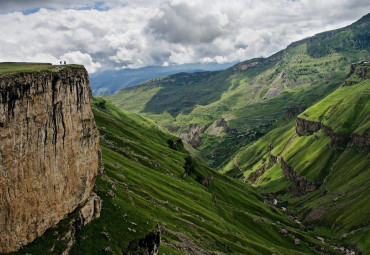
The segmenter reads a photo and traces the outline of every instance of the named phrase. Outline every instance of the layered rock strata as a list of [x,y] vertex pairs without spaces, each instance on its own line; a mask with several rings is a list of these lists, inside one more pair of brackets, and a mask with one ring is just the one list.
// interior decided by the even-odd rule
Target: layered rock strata
[[0,76],[0,253],[15,251],[41,235],[50,227],[56,224],[65,216],[84,204],[90,196],[99,168],[99,137],[91,108],[92,98],[87,71],[81,66],[55,67],[45,71],[25,72],[14,73]]
[[366,134],[362,134],[362,135],[354,133],[353,134],[342,132],[334,132],[331,127],[329,127],[319,122],[307,120],[303,118],[298,117],[296,127],[296,133],[303,136],[306,135],[311,135],[317,131],[322,130],[324,134],[331,138],[331,142],[330,147],[336,150],[344,150],[348,144],[355,149],[360,152],[366,153],[370,151],[370,136]]
[[281,159],[281,167],[285,176],[287,180],[292,181],[292,184],[288,187],[288,191],[290,191],[291,192],[293,197],[301,196],[317,189],[320,185],[319,183],[315,183],[308,180],[302,176],[299,176],[295,170],[282,158]]

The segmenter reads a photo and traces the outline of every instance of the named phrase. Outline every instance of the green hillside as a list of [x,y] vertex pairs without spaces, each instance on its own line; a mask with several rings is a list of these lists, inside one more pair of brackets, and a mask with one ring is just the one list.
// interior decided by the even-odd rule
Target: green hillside
[[[238,64],[224,71],[188,74],[183,73],[145,82],[137,86],[121,90],[115,94],[105,96],[120,108],[142,114],[155,121],[161,126],[188,142],[199,151],[211,166],[218,167],[230,157],[237,149],[258,139],[272,129],[276,121],[281,119],[295,116],[333,91],[342,84],[349,69],[350,64],[356,62],[367,59],[370,54],[369,40],[370,36],[370,14],[355,23],[344,28],[319,34],[309,38],[293,43],[285,49],[267,58],[252,59]],[[215,127],[216,123],[223,119],[223,127]]]
[[[150,121],[132,113],[124,112],[106,101],[95,99],[93,108],[96,121],[100,131],[104,170],[96,182],[96,191],[103,200],[103,206],[100,218],[92,222],[76,234],[76,242],[69,254],[124,254],[129,251],[138,253],[137,245],[141,239],[153,233],[161,232],[160,254],[312,254],[321,249],[327,253],[337,253],[333,248],[320,242],[313,232],[308,232],[303,225],[295,222],[280,210],[269,204],[263,203],[263,199],[254,188],[249,185],[223,175],[205,166],[200,162],[191,158],[179,139],[161,131]],[[17,254],[53,254],[64,243],[57,238],[67,229],[63,225],[49,230],[40,238]]]
[[343,244],[355,247],[360,251],[365,252],[370,250],[369,234],[370,204],[370,160],[369,156],[370,146],[370,64],[367,62],[353,65],[347,79],[342,86],[325,98],[299,115],[296,121],[290,121],[282,124],[251,145],[246,146],[239,150],[223,169],[226,174],[243,179],[247,182],[255,185],[264,193],[272,193],[277,197],[280,206],[287,207],[290,212],[300,217],[304,223],[313,226],[318,233],[329,240],[339,240]]

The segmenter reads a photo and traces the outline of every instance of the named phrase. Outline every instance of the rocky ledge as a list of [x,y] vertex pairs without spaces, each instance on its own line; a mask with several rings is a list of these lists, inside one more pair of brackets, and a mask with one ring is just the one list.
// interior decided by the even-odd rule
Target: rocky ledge
[[292,181],[292,184],[288,187],[288,191],[290,191],[293,197],[301,196],[317,189],[320,185],[319,183],[316,183],[308,181],[307,179],[303,177],[298,175],[294,169],[282,158],[281,159],[281,167],[286,178],[288,180]]
[[124,254],[132,254],[152,255],[157,255],[159,250],[159,248],[161,241],[161,233],[159,229],[159,226],[157,226],[158,230],[155,230],[149,233],[141,239],[132,241],[129,245],[127,250]]
[[351,86],[356,84],[363,80],[370,79],[370,66],[368,61],[363,61],[363,62],[352,64],[350,70],[349,74],[347,75],[347,79],[344,83],[343,86]]
[[297,117],[296,129],[296,133],[302,136],[311,135],[317,131],[322,130],[324,134],[331,138],[331,143],[329,147],[336,150],[344,150],[348,145],[352,147],[358,151],[366,153],[370,151],[370,136],[366,134],[361,135],[354,133],[353,134],[342,132],[334,132],[331,127],[329,127],[319,122],[307,120],[303,118]]
[[80,231],[86,225],[91,222],[91,221],[100,217],[101,208],[102,206],[102,202],[100,198],[94,192],[90,196],[82,207],[77,209],[77,216],[73,217],[68,223],[68,229],[59,239],[65,243],[65,249],[61,255],[68,255],[70,250],[75,242],[75,236],[76,232]]
[[271,62],[277,62],[284,58],[284,55],[281,53],[279,52],[267,58],[258,58],[252,59],[235,65],[231,68],[235,71],[244,71],[250,68],[263,66],[264,65]]
[[19,72],[0,76],[0,253],[15,251],[40,236],[49,228],[80,206],[84,205],[89,198],[98,173],[100,153],[99,144],[99,137],[91,108],[92,98],[87,72],[83,66],[57,66],[47,70],[30,72]]
[[200,146],[202,144],[201,137],[200,137],[205,131],[209,126],[210,125],[201,126],[197,124],[192,125],[191,123],[190,128],[190,132],[188,133],[183,133],[179,135],[180,138],[191,145],[192,147],[196,148]]

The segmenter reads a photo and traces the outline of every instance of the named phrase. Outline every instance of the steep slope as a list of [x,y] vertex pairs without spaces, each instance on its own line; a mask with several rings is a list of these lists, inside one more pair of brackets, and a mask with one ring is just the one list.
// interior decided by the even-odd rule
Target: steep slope
[[339,240],[344,244],[355,247],[360,251],[365,252],[370,250],[369,238],[370,198],[370,159],[369,155],[370,147],[370,66],[367,62],[352,65],[348,77],[341,87],[322,100],[299,115],[295,122],[290,121],[273,130],[253,144],[242,148],[224,168],[223,171],[238,178],[237,173],[248,182],[260,187],[263,193],[273,193],[277,196],[281,206],[288,207],[289,211],[300,216],[302,221],[315,227],[317,232],[333,240]]
[[[96,181],[98,194],[103,200],[102,216],[76,234],[76,243],[72,248],[70,254],[123,254],[127,253],[154,254],[193,254],[292,254],[337,253],[333,248],[320,242],[313,233],[307,231],[303,225],[295,222],[270,204],[261,202],[262,197],[251,186],[220,174],[203,165],[199,161],[192,159],[183,147],[181,140],[158,129],[154,123],[137,115],[120,110],[107,101],[96,99],[94,103],[94,113],[100,132],[105,171]],[[40,254],[51,254],[49,248],[54,244],[50,239],[56,239],[61,232],[60,228],[51,231],[32,245],[23,250],[21,254],[32,253],[36,250]]]
[[[337,88],[344,80],[350,64],[368,58],[370,51],[369,41],[370,33],[370,14],[357,22],[345,28],[327,32],[293,43],[285,49],[267,58],[254,59],[240,63],[224,71],[192,74],[179,74],[166,77],[158,80],[150,81],[128,89],[124,89],[113,95],[105,96],[122,109],[141,113],[155,121],[174,134],[180,136],[201,152],[211,165],[218,166],[227,159],[240,147],[257,139],[269,131],[274,123],[286,115],[293,117]],[[218,122],[223,122],[222,127],[214,129]]]
[[91,193],[98,172],[99,154],[99,136],[91,109],[92,97],[91,91],[88,85],[88,74],[83,66],[55,66],[43,64],[9,63],[1,63],[0,68],[0,253],[14,251],[41,235],[49,228],[57,223],[68,214],[89,200],[99,203],[100,199]]

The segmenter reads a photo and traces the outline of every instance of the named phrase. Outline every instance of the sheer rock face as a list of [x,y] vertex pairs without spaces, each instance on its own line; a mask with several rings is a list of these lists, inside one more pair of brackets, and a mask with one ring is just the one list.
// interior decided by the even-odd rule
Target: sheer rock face
[[89,197],[98,172],[100,154],[98,133],[91,108],[92,98],[87,71],[82,67],[67,66],[57,67],[50,70],[28,73],[14,73],[0,76],[0,252],[8,252],[16,250],[43,234],[45,230],[57,223],[64,217],[86,201]]

